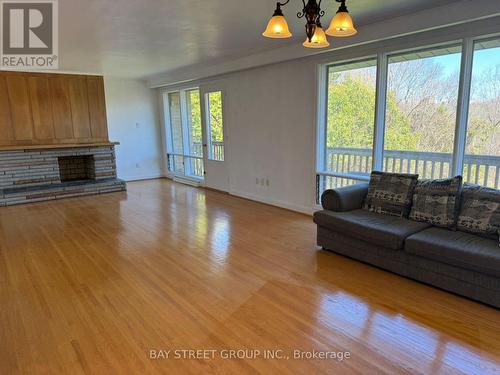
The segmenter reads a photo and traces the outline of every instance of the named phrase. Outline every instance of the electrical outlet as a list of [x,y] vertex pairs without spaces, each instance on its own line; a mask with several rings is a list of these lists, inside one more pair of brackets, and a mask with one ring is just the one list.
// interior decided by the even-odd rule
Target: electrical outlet
[[140,128],[140,123],[136,122],[138,123],[135,124],[136,128]]
[[135,166],[137,167],[135,168],[140,168],[140,164],[138,163],[137,162]]
[[266,186],[269,187],[270,185],[269,179],[266,179],[265,182]]

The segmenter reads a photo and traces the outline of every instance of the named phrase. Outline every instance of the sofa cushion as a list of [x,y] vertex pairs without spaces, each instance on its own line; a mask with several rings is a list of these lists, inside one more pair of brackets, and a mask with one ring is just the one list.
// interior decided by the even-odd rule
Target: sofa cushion
[[462,231],[480,235],[488,238],[497,239],[499,228],[500,230],[500,190],[493,189],[474,185],[465,185],[462,194],[462,202],[457,222],[457,228]]
[[367,196],[363,208],[369,211],[382,214],[403,217],[407,217],[410,210],[414,191],[418,179],[418,175],[410,174],[401,174],[372,171]]
[[495,240],[485,238],[472,234],[440,228],[430,228],[412,235],[406,239],[404,250],[411,254],[483,273],[498,277],[500,277],[500,251]]
[[396,250],[402,249],[405,239],[410,235],[429,227],[429,224],[412,221],[405,219],[392,216],[382,215],[361,209],[351,211],[343,212],[326,211],[328,210],[319,211],[314,214],[314,222],[319,225],[346,235],[355,238],[391,249]]
[[427,222],[435,226],[450,228],[454,227],[459,207],[459,198],[462,181],[462,177],[458,176],[450,179],[426,180],[419,180],[414,190],[413,199],[411,210],[409,215],[409,219],[423,222]]

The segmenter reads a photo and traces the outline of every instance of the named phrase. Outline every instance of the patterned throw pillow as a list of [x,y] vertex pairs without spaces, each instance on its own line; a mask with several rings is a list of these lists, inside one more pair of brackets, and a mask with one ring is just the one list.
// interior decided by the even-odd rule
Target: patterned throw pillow
[[410,212],[409,219],[429,223],[435,226],[451,228],[455,225],[459,204],[460,191],[462,183],[462,177],[458,176],[450,179],[426,180],[418,181],[414,191],[412,207]]
[[500,229],[500,190],[493,189],[474,185],[464,185],[462,196],[462,202],[457,224],[458,229],[486,237],[495,239]]
[[401,217],[407,217],[411,206],[413,193],[418,179],[418,175],[410,174],[401,174],[372,171],[367,196],[365,201],[364,208],[372,212]]

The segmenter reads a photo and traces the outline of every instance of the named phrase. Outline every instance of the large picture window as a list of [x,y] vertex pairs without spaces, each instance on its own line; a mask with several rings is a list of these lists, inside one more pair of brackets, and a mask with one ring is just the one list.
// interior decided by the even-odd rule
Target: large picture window
[[474,50],[468,122],[467,128],[466,151],[464,160],[463,175],[466,182],[482,185],[495,188],[500,188],[500,69],[500,39],[477,41],[474,45]]
[[372,154],[375,102],[376,59],[372,59],[345,64],[329,66],[327,72],[327,88],[326,125],[323,130],[325,144],[323,156],[319,170],[319,183],[323,190],[355,183],[360,179],[367,178],[372,168]]
[[418,173],[421,178],[445,178],[450,175],[452,161],[461,57],[461,45],[443,48],[422,50],[389,57],[388,66],[383,167],[384,171],[399,173]]
[[317,201],[325,189],[340,187],[368,180],[370,171],[374,169],[400,173],[418,173],[420,178],[446,178],[462,173],[465,182],[491,187],[500,188],[500,38],[486,39],[463,39],[462,44],[452,44],[401,52],[380,51],[375,58],[324,66],[320,83],[322,89],[320,94],[317,140]]

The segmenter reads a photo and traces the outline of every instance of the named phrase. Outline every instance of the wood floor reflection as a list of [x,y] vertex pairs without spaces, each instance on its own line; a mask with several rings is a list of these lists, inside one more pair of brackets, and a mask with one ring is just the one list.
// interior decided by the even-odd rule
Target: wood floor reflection
[[[234,373],[367,374],[489,374],[500,370],[500,311],[318,249],[315,245],[315,228],[310,217],[223,194],[173,183],[166,179],[129,183],[128,192],[0,209],[0,374],[90,374],[181,373],[230,374]],[[222,359],[149,359],[151,350],[199,349],[242,349],[281,350],[288,355],[294,350],[350,352],[351,358],[342,361],[331,359]]]

